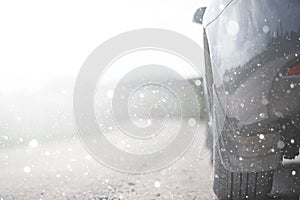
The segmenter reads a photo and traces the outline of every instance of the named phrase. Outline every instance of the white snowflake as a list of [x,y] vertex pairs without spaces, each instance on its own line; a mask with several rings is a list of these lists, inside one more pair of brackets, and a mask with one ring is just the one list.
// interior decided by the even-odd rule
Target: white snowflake
[[29,147],[32,148],[37,148],[38,146],[38,141],[36,139],[32,139],[29,143]]
[[266,25],[264,25],[262,29],[265,34],[267,34],[269,32],[270,28]]
[[292,82],[290,85],[290,88],[294,88],[295,86],[294,82],[293,84]]
[[239,24],[238,23],[238,22],[232,20],[228,22],[226,27],[227,33],[234,36],[235,35],[239,32],[240,28]]
[[24,169],[25,174],[26,173],[30,173],[31,172],[31,168],[29,166],[25,166]]
[[260,134],[259,137],[262,141],[265,137],[264,134]]
[[107,97],[111,99],[113,96],[113,90],[109,90],[106,94],[107,94]]
[[155,189],[156,188],[160,188],[161,187],[161,183],[159,181],[155,181],[154,184]]
[[192,127],[193,127],[197,125],[197,123],[196,119],[192,118],[191,117],[188,121],[188,125]]
[[201,81],[199,80],[195,80],[195,85],[197,86],[201,86]]

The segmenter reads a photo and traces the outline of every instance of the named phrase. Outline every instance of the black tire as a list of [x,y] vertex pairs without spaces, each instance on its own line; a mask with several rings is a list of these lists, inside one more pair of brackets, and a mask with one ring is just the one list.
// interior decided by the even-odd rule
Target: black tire
[[[215,193],[220,200],[261,200],[268,199],[268,195],[271,191],[273,182],[273,177],[274,171],[255,172],[249,173],[244,173],[232,172],[226,169],[222,164],[218,155],[218,153],[212,152],[216,156],[212,156],[211,162],[212,161],[214,168],[214,179],[213,188]],[[212,100],[213,86],[213,74],[211,64],[209,46],[205,30],[204,31],[204,46],[206,51],[205,56],[205,74],[206,98],[207,110],[208,114],[212,114],[214,112],[212,106],[214,104]],[[208,132],[206,140],[206,145],[209,149],[216,148],[218,145],[215,144],[214,138],[214,134],[210,125]],[[215,122],[215,118],[213,121]]]
[[222,165],[218,156],[215,156],[214,161],[214,174],[215,172],[213,188],[215,193],[220,200],[261,200],[268,199],[268,194],[271,192],[273,180],[273,171],[256,172],[246,173],[230,172]]

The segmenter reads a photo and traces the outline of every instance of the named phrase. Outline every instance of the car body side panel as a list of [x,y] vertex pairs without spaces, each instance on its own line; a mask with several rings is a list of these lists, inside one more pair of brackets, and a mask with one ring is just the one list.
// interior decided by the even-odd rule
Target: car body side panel
[[[270,170],[276,169],[286,151],[282,149],[278,143],[282,139],[288,141],[288,137],[280,138],[284,135],[294,137],[291,133],[300,134],[300,124],[293,124],[293,122],[300,123],[300,77],[285,77],[284,73],[291,67],[300,62],[300,0],[294,0],[216,0],[206,9],[203,22],[207,38],[210,56],[210,64],[211,70],[205,70],[211,72],[212,82],[212,91],[210,96],[212,108],[211,113],[214,123],[212,127],[214,135],[214,141],[217,141],[217,152],[221,157],[222,163],[229,171],[248,172]],[[254,144],[255,148],[251,151],[244,152],[243,149],[250,149]],[[260,141],[260,134],[263,134],[265,139]],[[285,130],[288,134],[283,134]]]
[[[215,87],[217,96],[221,106],[217,111],[225,113],[218,115],[222,118],[227,117],[236,121],[237,126],[245,126],[257,123],[269,123],[274,122],[280,118],[285,117],[284,108],[279,109],[278,113],[283,115],[275,115],[276,110],[271,110],[272,104],[280,94],[272,94],[275,80],[280,83],[281,79],[279,76],[282,68],[286,68],[295,62],[299,62],[300,54],[300,0],[241,0],[225,1],[217,0],[208,7],[204,16],[204,25],[206,30],[210,51],[211,61]],[[224,10],[218,12],[214,11],[219,3],[226,5]],[[295,88],[290,98],[300,97],[298,88]],[[299,105],[294,103],[294,108],[295,112],[300,112]],[[281,90],[286,93],[286,89]]]

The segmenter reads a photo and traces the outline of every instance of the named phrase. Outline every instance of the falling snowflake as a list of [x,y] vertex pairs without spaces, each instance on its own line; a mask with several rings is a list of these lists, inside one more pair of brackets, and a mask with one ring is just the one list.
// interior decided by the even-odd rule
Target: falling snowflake
[[294,88],[295,86],[294,82],[293,84],[292,82],[290,85],[290,88]]
[[144,94],[142,93],[140,93],[139,96],[140,98],[144,98]]
[[259,137],[259,139],[263,140],[265,138],[264,134],[260,134]]
[[235,35],[239,32],[240,28],[239,24],[235,21],[232,20],[228,22],[226,27],[227,33],[231,35]]
[[32,139],[29,143],[29,147],[32,148],[37,148],[38,146],[38,141],[36,139]]
[[270,102],[266,99],[262,99],[262,104],[264,105],[266,105]]
[[110,90],[106,93],[108,98],[112,98],[113,96],[113,90]]
[[195,85],[197,86],[201,86],[201,81],[199,80],[195,80]]
[[30,173],[31,172],[31,168],[29,166],[25,166],[24,169],[25,174],[26,173]]
[[197,123],[196,119],[192,118],[191,117],[188,121],[188,125],[192,127],[193,127],[197,125]]
[[155,181],[154,184],[155,189],[156,188],[160,188],[161,185],[159,181]]
[[279,140],[277,144],[277,146],[279,149],[283,149],[285,146],[284,142],[281,140]]
[[88,154],[85,156],[86,161],[87,160],[91,160],[92,158],[92,156]]
[[295,140],[293,139],[291,139],[291,144],[294,144],[295,142]]
[[260,113],[259,116],[260,118],[264,118],[265,116],[265,114],[264,113]]
[[220,10],[224,10],[225,9],[225,5],[224,4],[220,4],[219,7]]
[[269,32],[270,28],[266,25],[265,26],[264,25],[262,29],[265,34],[267,34]]

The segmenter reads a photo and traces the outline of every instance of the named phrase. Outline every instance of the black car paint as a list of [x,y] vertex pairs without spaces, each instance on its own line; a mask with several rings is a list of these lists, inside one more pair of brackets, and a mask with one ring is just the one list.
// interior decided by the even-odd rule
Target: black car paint
[[[215,132],[220,134],[221,141],[219,147],[225,167],[233,171],[243,171],[252,170],[257,171],[275,169],[281,160],[281,154],[287,154],[288,148],[292,145],[293,149],[297,149],[299,143],[300,125],[299,117],[300,111],[300,76],[288,77],[284,76],[286,71],[300,61],[300,0],[215,0],[205,11],[203,23],[205,31],[210,60],[206,70],[206,84],[208,88],[212,107],[211,112],[215,113],[213,118],[216,122]],[[256,143],[263,142],[258,138],[259,134],[271,135],[264,138],[265,145],[260,143],[260,146],[266,146],[270,148],[255,148],[258,150],[249,153],[248,158],[260,157],[255,161],[251,159],[239,159],[242,157],[240,141],[235,137],[239,136],[256,138]],[[295,144],[289,144],[284,150],[278,148],[279,136],[288,135],[281,139],[286,142],[295,137]],[[249,163],[255,164],[249,169]],[[268,160],[266,166],[264,160]]]

